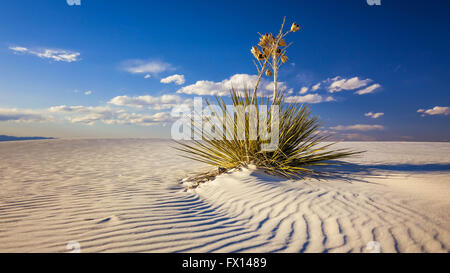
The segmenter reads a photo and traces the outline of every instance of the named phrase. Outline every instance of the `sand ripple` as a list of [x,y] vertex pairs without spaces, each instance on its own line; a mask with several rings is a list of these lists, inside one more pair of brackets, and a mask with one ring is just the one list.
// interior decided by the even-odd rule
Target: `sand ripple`
[[390,252],[448,252],[450,243],[449,159],[443,156],[434,158],[430,149],[449,155],[449,144],[415,145],[416,154],[408,152],[402,158],[398,151],[411,150],[409,144],[393,143],[391,148],[384,149],[379,143],[344,144],[364,147],[369,152],[360,160],[365,166],[345,173],[345,180],[342,176],[321,180],[290,181],[271,177],[251,169],[225,174],[195,190],[185,191],[179,180],[202,165],[175,156],[166,141],[148,140],[47,140],[43,141],[0,143],[0,252],[69,252],[68,242],[78,242],[82,252],[362,252],[373,251]]

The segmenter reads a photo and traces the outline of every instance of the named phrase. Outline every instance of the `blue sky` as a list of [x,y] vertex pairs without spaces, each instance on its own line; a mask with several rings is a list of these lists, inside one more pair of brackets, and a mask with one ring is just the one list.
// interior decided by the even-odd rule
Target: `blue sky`
[[309,102],[314,113],[324,121],[324,130],[348,140],[450,141],[450,97],[448,80],[450,76],[450,3],[446,1],[381,1],[381,6],[369,6],[365,0],[333,1],[155,1],[81,0],[81,6],[70,6],[63,0],[33,1],[18,0],[1,3],[0,16],[0,134],[23,136],[86,137],[170,137],[171,106],[186,103],[198,93],[205,97],[222,92],[232,83],[252,80],[256,72],[249,49],[258,42],[258,32],[277,32],[284,15],[288,25],[295,21],[302,27],[300,31],[290,34],[287,39],[295,44],[287,51],[290,61],[280,69],[280,79],[293,101]]

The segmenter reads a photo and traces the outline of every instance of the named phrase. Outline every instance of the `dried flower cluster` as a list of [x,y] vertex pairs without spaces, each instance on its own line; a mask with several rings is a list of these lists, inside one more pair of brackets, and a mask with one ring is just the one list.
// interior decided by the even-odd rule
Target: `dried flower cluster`
[[283,32],[285,21],[284,17],[281,28],[278,34],[275,37],[272,33],[260,34],[260,39],[257,45],[251,48],[251,52],[257,61],[255,64],[258,70],[259,75],[257,83],[254,90],[255,95],[263,74],[270,77],[274,76],[274,85],[273,100],[276,101],[278,93],[277,86],[278,80],[277,78],[279,67],[290,59],[286,56],[286,50],[291,44],[288,45],[284,39],[287,34],[298,31],[300,27],[297,23],[293,23],[289,31]]

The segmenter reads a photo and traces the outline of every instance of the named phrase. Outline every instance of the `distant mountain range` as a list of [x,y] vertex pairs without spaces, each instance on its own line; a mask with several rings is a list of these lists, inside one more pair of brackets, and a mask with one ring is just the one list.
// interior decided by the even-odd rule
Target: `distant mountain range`
[[56,139],[52,137],[18,137],[14,136],[0,135],[0,142],[5,141],[16,141],[31,140],[35,140],[52,139]]

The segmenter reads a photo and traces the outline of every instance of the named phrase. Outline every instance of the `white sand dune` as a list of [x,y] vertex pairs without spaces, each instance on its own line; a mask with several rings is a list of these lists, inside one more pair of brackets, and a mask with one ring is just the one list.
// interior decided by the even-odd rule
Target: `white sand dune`
[[425,143],[361,142],[343,143],[338,145],[368,151],[361,156],[352,160],[356,165],[332,168],[336,175],[318,180],[310,178],[296,181],[269,176],[252,168],[224,174],[194,190],[186,190],[179,181],[203,165],[176,156],[166,140],[45,140],[41,141],[10,142],[0,143],[0,252],[69,252],[68,242],[78,242],[82,252],[366,252],[370,251],[393,252],[450,252],[450,143]]

